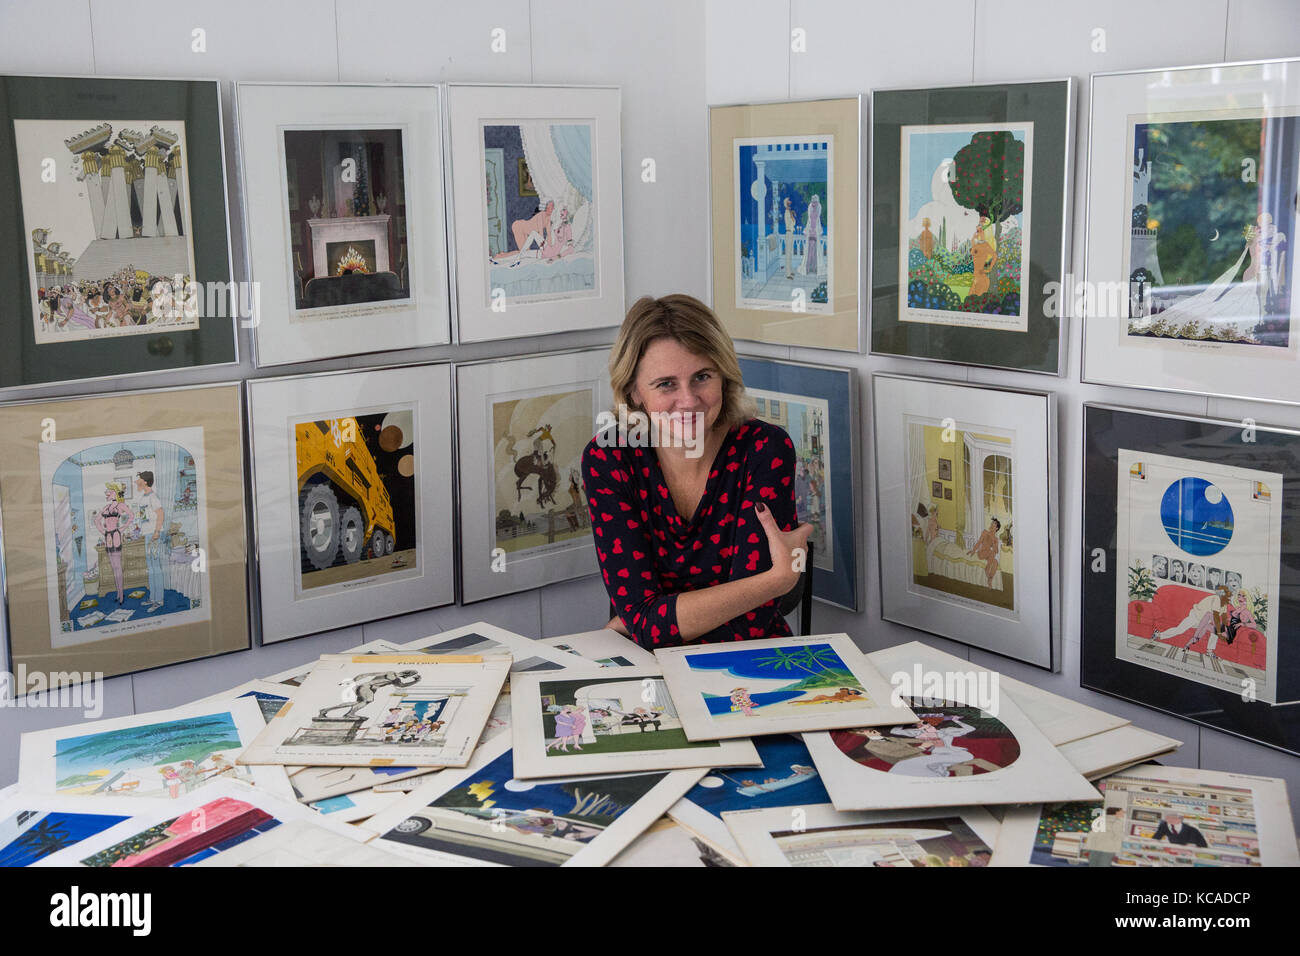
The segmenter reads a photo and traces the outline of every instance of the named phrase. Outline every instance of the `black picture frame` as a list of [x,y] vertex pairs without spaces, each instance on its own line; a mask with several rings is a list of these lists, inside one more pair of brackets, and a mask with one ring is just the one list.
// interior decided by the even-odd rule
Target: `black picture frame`
[[[3,75],[0,79],[0,246],[0,297],[10,306],[0,316],[0,332],[9,347],[0,351],[0,388],[108,378],[238,362],[234,320],[238,297],[233,286],[219,82],[214,80],[127,79],[95,77]],[[32,293],[26,236],[41,223],[24,223],[14,120],[86,120],[88,124],[145,118],[184,121],[195,282],[202,292],[203,308],[198,328],[37,344],[31,312]],[[68,176],[71,155],[56,158],[56,173]],[[207,295],[212,283],[223,283],[226,294],[221,297]],[[205,314],[210,303],[215,314]]]
[[[1083,436],[1084,485],[1081,560],[1081,686],[1300,756],[1300,721],[1296,720],[1297,705],[1244,699],[1240,694],[1116,657],[1117,575],[1129,573],[1117,561],[1119,452],[1124,449],[1282,474],[1281,541],[1278,600],[1269,609],[1275,619],[1278,642],[1276,699],[1281,702],[1300,700],[1300,653],[1287,653],[1287,637],[1300,628],[1300,551],[1293,538],[1300,521],[1300,433],[1256,425],[1085,403]],[[1194,559],[1220,568],[1225,562],[1208,556]],[[1170,563],[1177,549],[1172,543],[1165,556]]]
[[[872,97],[872,209],[870,353],[1059,375],[1064,369],[1066,341],[1064,311],[1066,271],[1069,259],[1069,206],[1072,190],[1075,84],[1072,78],[1039,82],[875,91]],[[899,223],[908,217],[900,205],[901,169],[901,131],[904,126],[1027,122],[1033,122],[1029,268],[1025,285],[1027,332],[900,320],[900,302],[905,303],[907,291],[899,285]]]

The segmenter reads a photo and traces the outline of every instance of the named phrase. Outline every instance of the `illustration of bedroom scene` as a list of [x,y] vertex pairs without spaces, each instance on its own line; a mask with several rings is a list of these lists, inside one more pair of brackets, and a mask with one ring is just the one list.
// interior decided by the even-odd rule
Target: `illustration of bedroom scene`
[[200,542],[199,491],[194,457],[185,447],[168,441],[149,440],[97,445],[66,458],[54,472],[51,485],[54,505],[54,527],[61,629],[68,631],[161,616],[198,607],[202,592],[201,573],[193,568]]
[[793,290],[801,290],[809,311],[824,311],[829,299],[829,263],[832,246],[830,227],[829,167],[833,141],[829,138],[798,138],[782,137],[771,140],[737,143],[737,249],[739,257],[739,307],[791,307]]
[[908,485],[910,490],[913,576],[915,584],[1010,611],[1015,611],[1013,510],[1013,446],[1010,438],[911,422],[908,429],[909,453]]
[[410,286],[401,129],[368,129],[364,130],[286,130],[284,136],[288,212],[296,308],[307,309],[410,298]]
[[1222,489],[1201,477],[1187,476],[1169,484],[1160,501],[1160,519],[1169,543],[1179,547],[1136,557],[1127,571],[1129,648],[1151,656],[1199,666],[1207,670],[1241,678],[1264,679],[1267,665],[1267,640],[1268,598],[1263,587],[1223,553],[1233,537],[1235,522],[1231,499]]
[[507,298],[558,296],[596,291],[596,215],[593,176],[593,124],[532,121],[508,125],[484,125],[483,132],[489,272],[489,298],[502,288]]

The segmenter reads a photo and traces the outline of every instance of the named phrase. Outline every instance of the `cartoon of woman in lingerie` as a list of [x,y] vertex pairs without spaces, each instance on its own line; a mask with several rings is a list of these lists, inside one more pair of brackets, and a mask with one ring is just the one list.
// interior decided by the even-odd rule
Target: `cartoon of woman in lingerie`
[[108,482],[105,486],[105,497],[108,503],[96,514],[94,521],[103,539],[104,547],[113,571],[118,604],[122,605],[124,601],[122,548],[123,544],[123,528],[131,523],[132,515],[130,507],[125,505],[125,486],[119,482]]

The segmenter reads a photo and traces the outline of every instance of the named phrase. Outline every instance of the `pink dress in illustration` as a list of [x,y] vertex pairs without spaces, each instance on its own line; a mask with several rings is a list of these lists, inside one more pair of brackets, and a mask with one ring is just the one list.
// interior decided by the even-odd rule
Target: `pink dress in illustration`
[[743,687],[736,687],[731,693],[731,708],[732,712],[741,711],[747,716],[753,716],[752,708],[755,706],[753,701],[748,694],[747,689]]

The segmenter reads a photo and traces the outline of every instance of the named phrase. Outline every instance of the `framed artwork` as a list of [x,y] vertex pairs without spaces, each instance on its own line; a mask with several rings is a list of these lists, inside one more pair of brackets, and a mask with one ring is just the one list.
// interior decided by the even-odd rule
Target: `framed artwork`
[[555,673],[514,675],[511,684],[511,729],[515,754],[514,775],[522,780],[593,773],[723,766],[757,766],[758,758],[749,740],[691,742],[685,734],[679,712],[658,669],[641,667],[603,669],[593,664]]
[[409,654],[323,655],[293,695],[293,707],[282,710],[240,757],[240,763],[317,766],[466,766],[508,674],[510,661],[506,656],[446,655],[440,658]]
[[817,867],[981,867],[989,865],[999,830],[999,822],[987,810],[977,807],[962,808],[958,811],[922,810],[864,813],[841,812],[828,804],[807,806],[798,826],[793,823],[789,809],[725,811],[724,820],[751,866]]
[[264,644],[447,603],[454,601],[453,564],[444,558],[455,551],[449,490],[452,486],[451,365],[435,364],[249,381],[248,388]]
[[1066,341],[1061,294],[1069,251],[1067,216],[1071,190],[1075,82],[1072,78],[1036,82],[875,91],[872,96],[872,203],[877,212],[873,221],[871,283],[871,353],[1060,375]]
[[12,664],[43,672],[60,671],[113,676],[248,648],[240,391],[237,385],[215,385],[0,405],[0,429],[9,451],[0,467],[0,511],[3,515],[7,626]]
[[953,687],[952,699],[933,697],[902,697],[919,719],[915,723],[879,728],[867,727],[804,735],[804,740],[834,805],[843,811],[1017,803],[1047,800],[1098,800],[1097,792],[1007,695],[997,695],[988,710],[969,687]]
[[239,754],[267,726],[256,703],[248,697],[215,704],[192,704],[178,708],[25,733],[20,738],[19,781],[24,792],[86,801],[88,806],[112,798],[131,798],[147,806],[150,801],[173,801],[217,781],[236,778],[291,799],[292,793],[282,767],[238,767]]
[[557,781],[522,781],[513,776],[513,756],[508,739],[498,738],[480,747],[468,769],[442,773],[366,823],[366,828],[381,835],[370,844],[417,858],[430,865],[603,866],[662,815],[705,772],[701,770],[673,770]]
[[1201,769],[1144,765],[1106,778],[1097,785],[1104,795],[1104,804],[1071,802],[1007,808],[991,864],[996,866],[1108,867],[1112,866],[1243,867],[1300,865],[1284,780]]
[[618,325],[624,312],[621,168],[621,94],[619,88],[451,84],[446,87],[456,286],[456,340],[461,343],[519,337]]
[[906,707],[894,703],[892,689],[845,633],[828,635],[745,641],[740,647],[728,643],[656,649],[655,654],[673,696],[687,738],[693,741],[732,738],[784,732],[799,732],[911,722],[916,716]]
[[[1300,701],[1300,656],[1284,639],[1300,617],[1300,572],[1292,566],[1290,538],[1300,510],[1300,433],[1233,422],[1084,404],[1084,513],[1081,654],[1081,682],[1084,686],[1298,754],[1300,733],[1284,705]],[[1094,548],[1104,553],[1104,567],[1093,558]]]
[[461,600],[467,603],[587,575],[598,570],[581,471],[581,454],[597,430],[597,416],[612,405],[607,368],[608,350],[595,349],[455,365],[457,401],[461,576]]
[[784,428],[796,448],[796,507],[800,520],[813,525],[813,596],[826,602],[852,610],[858,610],[859,572],[856,549],[859,517],[856,491],[858,484],[858,413],[856,372],[852,369],[739,356],[746,392],[757,406],[757,418]]
[[861,229],[861,95],[839,99],[709,107],[711,266],[714,310],[732,337],[777,344],[860,351]]
[[675,804],[667,811],[671,818],[704,840],[736,866],[747,865],[746,858],[729,831],[723,817],[723,812],[774,808],[805,807],[830,802],[806,748],[798,735],[773,734],[754,738],[753,742],[762,763],[762,767],[720,768],[711,770]]
[[10,306],[0,324],[8,348],[0,356],[0,388],[106,378],[238,362],[234,319],[240,298],[232,279],[219,82],[215,81],[0,75],[0,219],[13,224],[0,265],[0,294]]
[[259,289],[254,326],[255,361],[262,367],[343,355],[450,343],[450,315],[443,188],[442,103],[438,86],[258,83],[236,83],[248,260]]
[[1083,380],[1088,382],[1300,404],[1300,381],[1295,374],[1300,337],[1300,299],[1295,292],[1291,265],[1297,230],[1297,192],[1300,180],[1300,59],[1292,59],[1092,75],[1086,267]]
[[[990,388],[876,373],[873,378],[882,596],[882,617],[1052,670],[1059,668],[1059,613],[1055,459],[1055,398],[1052,393]],[[949,481],[937,480],[946,459]]]

